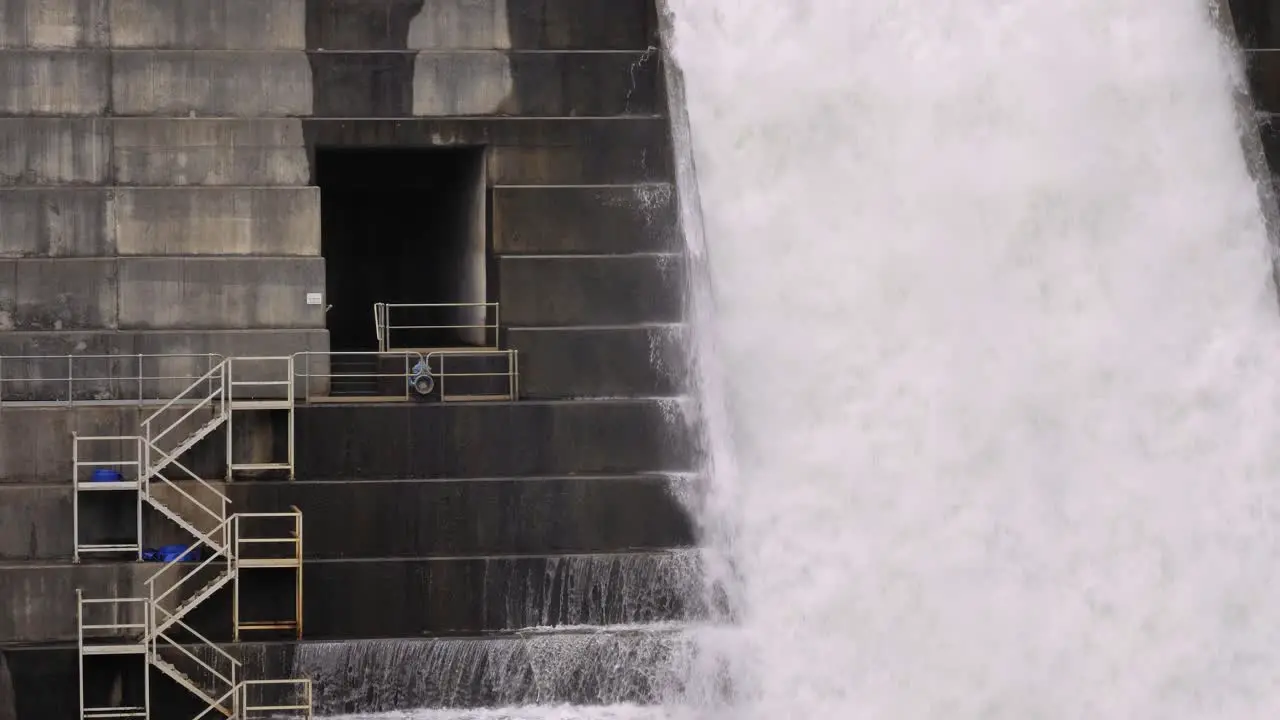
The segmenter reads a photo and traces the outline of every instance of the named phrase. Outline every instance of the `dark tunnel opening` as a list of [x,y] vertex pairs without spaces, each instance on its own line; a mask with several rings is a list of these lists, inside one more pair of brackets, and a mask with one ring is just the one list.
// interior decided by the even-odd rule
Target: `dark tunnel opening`
[[374,309],[376,302],[390,304],[384,325],[388,348],[462,347],[486,344],[484,307],[421,307],[425,305],[485,303],[488,292],[489,256],[486,237],[484,150],[478,147],[436,149],[322,148],[316,150],[316,180],[321,192],[321,246],[326,261],[327,311],[326,322],[333,351],[370,351],[378,348]]

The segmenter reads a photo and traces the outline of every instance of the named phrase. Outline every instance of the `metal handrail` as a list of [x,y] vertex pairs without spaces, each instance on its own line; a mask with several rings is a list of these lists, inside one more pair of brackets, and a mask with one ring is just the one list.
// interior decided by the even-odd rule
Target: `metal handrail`
[[[168,401],[160,408],[152,413],[141,422],[142,426],[147,426],[161,414],[169,409],[176,403],[190,393],[201,383],[211,379],[216,374],[225,376],[225,370],[227,362],[225,358],[215,366],[191,383],[180,393]],[[209,395],[213,395],[220,391],[225,391],[225,380],[220,388]]]
[[[181,619],[181,614],[171,613],[159,607],[159,603],[182,586],[217,559],[224,558],[228,574],[234,572],[233,561],[230,544],[225,543],[220,547],[211,540],[211,536],[225,529],[232,520],[233,516],[226,519],[208,535],[198,535],[195,542],[174,559],[168,562],[144,581],[148,591],[148,598],[153,608],[160,608],[166,615],[164,622],[157,622],[151,632],[161,632],[174,622]],[[197,548],[203,545],[215,551],[196,567],[173,583],[168,589],[157,595],[155,583],[158,578],[180,563]]]
[[[449,397],[446,391],[445,384],[448,377],[460,378],[465,377],[506,377],[508,381],[508,399],[513,400],[518,398],[519,389],[518,374],[518,351],[509,348],[509,350],[437,351],[428,353],[426,357],[427,366],[431,367],[432,358],[439,357],[439,371],[436,375],[439,379],[439,389],[441,402],[450,402]],[[451,375],[445,369],[445,357],[490,357],[504,355],[507,359],[507,372],[475,372],[455,373]]]
[[[429,373],[438,383],[441,402],[457,401],[467,396],[461,395],[450,396],[444,391],[447,379],[494,377],[507,379],[507,393],[501,397],[516,401],[520,395],[519,368],[519,351],[511,349],[481,348],[477,349],[437,350],[424,352],[408,349],[381,351],[301,351],[294,354],[294,378],[304,386],[298,401],[309,404],[315,398],[329,398],[334,397],[313,393],[311,379],[353,379],[376,380],[387,378],[403,379],[396,393],[377,396],[386,401],[408,401],[411,396],[408,380],[417,361],[425,361]],[[403,367],[391,372],[332,372],[332,359],[363,358],[403,358]],[[506,371],[486,372],[449,372],[445,366],[445,360],[449,358],[503,357],[507,358]],[[329,360],[327,372],[312,371],[311,357],[321,357]]]
[[[289,679],[246,680],[241,683],[241,693],[240,701],[237,705],[242,715],[251,712],[306,711],[309,718],[313,708],[313,684],[311,678],[291,678]],[[300,687],[304,699],[299,703],[291,705],[254,705],[249,703],[248,690],[249,686],[279,686],[282,685],[294,685]]]
[[[204,359],[210,368],[226,358],[216,353],[168,353],[164,354],[78,354],[56,355],[20,355],[0,356],[0,406],[7,404],[49,404],[72,405],[122,401],[114,398],[86,400],[76,400],[76,388],[85,384],[108,381],[133,383],[137,391],[137,398],[125,398],[123,402],[134,402],[140,405],[160,401],[162,397],[146,398],[144,388],[147,382],[195,380],[197,375],[172,375],[157,373],[150,374],[144,371],[147,360]],[[24,383],[56,383],[65,390],[66,397],[62,399],[5,400],[6,386]],[[81,374],[76,371],[77,365],[89,361],[104,362],[132,361],[134,369],[132,373],[116,375]],[[33,363],[65,364],[65,374],[49,376],[37,373],[35,377],[11,376],[7,373],[19,372],[15,369],[28,367]]]
[[[486,334],[486,345],[481,347],[497,348],[501,347],[500,331],[500,302],[471,302],[469,303],[374,303],[375,333],[380,351],[387,352],[398,350],[423,349],[429,348],[398,347],[391,343],[391,331],[426,330],[481,330]],[[448,309],[461,310],[469,308],[483,308],[485,320],[480,323],[472,323],[437,325],[394,325],[391,321],[392,310],[427,309]],[[487,341],[487,334],[493,330],[493,340],[490,345]],[[489,309],[493,310],[493,323],[488,322]]]

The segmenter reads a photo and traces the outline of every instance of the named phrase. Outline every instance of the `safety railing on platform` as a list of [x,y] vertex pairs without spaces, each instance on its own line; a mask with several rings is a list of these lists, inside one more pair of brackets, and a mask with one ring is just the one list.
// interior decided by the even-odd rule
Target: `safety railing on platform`
[[310,720],[313,716],[313,692],[312,683],[309,678],[266,680],[248,680],[241,683],[239,699],[237,703],[242,720],[251,720],[255,718],[277,718],[286,717]]
[[142,546],[141,493],[136,495],[136,525],[134,538],[128,543],[83,542],[81,535],[82,493],[109,491],[137,491],[141,489],[145,470],[145,454],[142,437],[136,436],[83,436],[73,431],[73,493],[74,561],[79,562],[83,553],[114,553],[133,552],[141,560]]
[[380,352],[333,352],[305,351],[294,354],[295,390],[298,401],[305,403],[402,402],[413,399],[443,402],[512,401],[520,397],[519,362],[518,351],[495,349],[459,349],[422,352],[407,350]]
[[[228,360],[228,394],[230,414],[227,419],[226,440],[226,464],[229,480],[234,474],[242,472],[287,471],[290,479],[294,476],[295,454],[294,432],[295,428],[294,409],[295,405],[294,356],[275,356],[233,357]],[[285,413],[287,448],[285,458],[267,458],[245,459],[237,457],[234,447],[236,433],[232,430],[237,417],[237,411],[269,411]]]
[[[232,537],[232,551],[236,569],[232,611],[233,619],[233,639],[238,642],[242,631],[292,630],[301,639],[303,624],[303,578],[301,570],[303,559],[303,531],[301,511],[294,505],[289,512],[255,513],[241,513],[233,516]],[[295,573],[294,605],[291,619],[247,620],[242,616],[241,597],[241,572],[251,570],[289,570]]]
[[112,403],[147,405],[166,402],[223,360],[222,356],[211,353],[198,354],[70,355],[40,355],[0,356],[0,410],[6,405],[30,405]]
[[[149,718],[150,673],[143,672],[142,705],[89,705],[86,696],[86,662],[89,657],[99,655],[134,655],[146,663],[147,633],[151,623],[148,604],[146,598],[84,598],[82,590],[77,589],[77,637],[79,666],[78,677],[78,702],[81,718]],[[110,621],[102,622],[87,620],[87,616],[97,610],[107,611],[112,617]]]
[[400,350],[426,350],[438,348],[500,348],[500,303],[480,302],[476,303],[376,303],[374,307],[375,333],[380,351],[385,352]]

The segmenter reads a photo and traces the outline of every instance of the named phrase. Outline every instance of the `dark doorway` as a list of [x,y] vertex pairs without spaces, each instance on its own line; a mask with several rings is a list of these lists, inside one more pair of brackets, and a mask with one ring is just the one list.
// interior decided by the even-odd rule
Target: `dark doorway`
[[[318,148],[316,152],[316,181],[321,190],[321,250],[326,260],[327,323],[332,351],[365,351],[377,349],[374,313],[375,303],[399,305],[396,322],[410,326],[466,326],[484,307],[416,308],[407,305],[485,303],[487,296],[486,184],[483,147],[437,149],[380,149]],[[442,347],[482,344],[484,339],[465,329],[421,329],[414,338],[398,338],[398,347]]]

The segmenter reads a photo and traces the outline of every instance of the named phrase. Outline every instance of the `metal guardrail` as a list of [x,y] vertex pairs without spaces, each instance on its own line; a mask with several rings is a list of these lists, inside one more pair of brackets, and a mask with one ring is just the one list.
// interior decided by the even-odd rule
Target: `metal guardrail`
[[374,308],[375,332],[380,352],[390,352],[401,350],[423,350],[454,345],[491,349],[500,348],[500,306],[495,302],[475,303],[375,303]]
[[0,356],[0,408],[6,405],[74,405],[80,403],[101,404],[105,402],[128,403],[142,405],[167,402],[223,361],[224,357],[216,353],[186,354],[138,354],[42,355]]
[[[512,401],[518,400],[520,391],[518,351],[497,349],[419,351],[415,350],[346,352],[303,351],[294,355],[295,398],[303,403],[376,402],[406,402],[413,399],[433,400],[443,402]],[[486,367],[497,363],[498,369]]]
[[[313,717],[313,692],[312,681],[308,678],[261,680],[244,680],[239,687],[240,696],[237,703],[242,718],[246,720],[263,718],[299,717],[309,719]],[[261,691],[269,689],[278,690],[285,688],[292,688],[293,699],[282,699],[277,691],[277,698],[272,700],[261,698]]]

